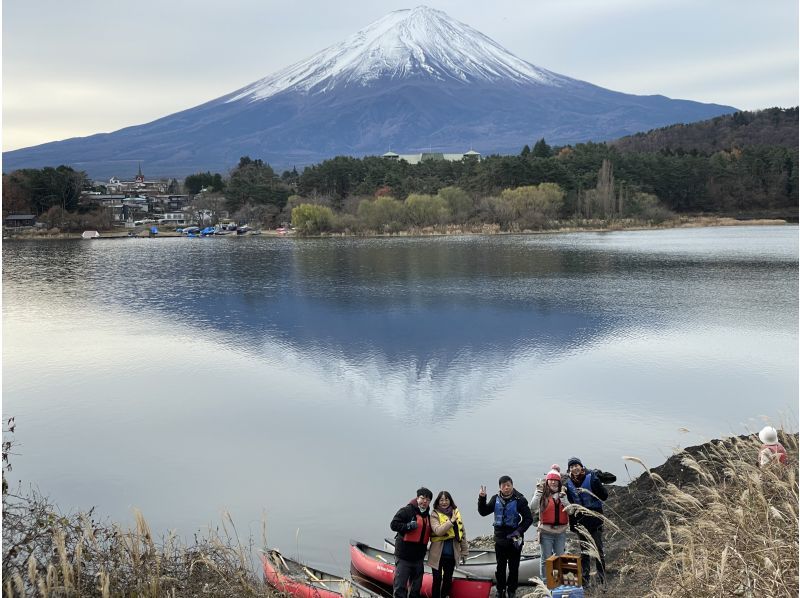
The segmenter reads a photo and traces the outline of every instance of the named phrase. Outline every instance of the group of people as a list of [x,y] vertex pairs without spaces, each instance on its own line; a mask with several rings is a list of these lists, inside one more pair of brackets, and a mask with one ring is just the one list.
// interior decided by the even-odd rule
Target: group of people
[[[515,598],[524,534],[533,523],[533,514],[538,512],[537,538],[541,548],[540,577],[545,579],[545,562],[549,556],[565,554],[567,529],[576,532],[580,541],[582,579],[584,584],[589,581],[592,556],[596,561],[597,583],[605,583],[605,560],[603,544],[603,504],[609,495],[602,482],[611,482],[598,470],[587,470],[579,458],[571,457],[567,464],[567,475],[562,475],[559,465],[554,464],[542,480],[538,481],[530,503],[514,486],[512,478],[506,475],[499,478],[499,491],[488,499],[485,485],[480,487],[477,508],[481,516],[493,515],[497,598]],[[432,598],[450,596],[454,569],[459,562],[463,563],[468,553],[468,544],[461,514],[451,494],[443,489],[430,506],[434,496],[428,488],[417,489],[416,498],[398,510],[389,526],[396,533],[395,546],[396,566],[393,587],[394,598],[418,598],[422,584],[425,554],[433,573]],[[774,464],[787,465],[787,452],[779,441],[776,429],[767,425],[757,434],[762,443],[759,453],[759,466],[766,467]]]
[[[519,568],[525,533],[534,522],[533,512],[539,515],[537,537],[541,548],[540,575],[544,580],[546,558],[564,554],[567,529],[576,532],[580,539],[583,583],[589,580],[591,557],[596,559],[598,584],[605,581],[605,569],[602,534],[603,530],[603,502],[609,497],[597,470],[587,470],[577,457],[568,460],[568,473],[562,477],[559,465],[553,465],[543,480],[539,480],[530,503],[514,486],[511,476],[500,476],[498,492],[489,498],[485,486],[480,487],[477,508],[481,516],[493,515],[494,541],[497,568],[495,574],[497,598],[514,598],[519,584]],[[397,511],[389,526],[396,533],[395,542],[396,565],[393,586],[393,598],[418,598],[422,583],[426,551],[433,574],[432,598],[450,596],[455,565],[465,562],[468,552],[468,544],[461,514],[451,494],[442,490],[433,502],[433,494],[427,487],[417,489],[416,497]]]

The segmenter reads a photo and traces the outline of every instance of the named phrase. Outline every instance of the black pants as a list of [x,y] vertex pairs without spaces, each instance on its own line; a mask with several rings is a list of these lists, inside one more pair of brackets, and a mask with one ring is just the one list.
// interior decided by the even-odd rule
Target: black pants
[[593,541],[600,558],[596,559],[597,575],[597,583],[605,583],[605,560],[602,535],[603,529],[602,524],[598,526],[585,528],[590,536],[588,538],[583,530],[577,530],[580,541],[581,553],[581,567],[582,571],[583,585],[587,585],[590,577],[590,570],[591,558],[590,553],[591,545],[591,541]]
[[433,579],[432,598],[436,598],[449,597],[451,593],[452,579],[455,566],[455,561],[454,557],[447,557],[443,556],[440,558],[439,569],[432,569]]
[[512,541],[504,538],[502,540],[495,538],[495,546],[497,567],[496,572],[496,584],[498,595],[503,591],[507,591],[509,595],[514,595],[518,586],[518,576],[522,545],[519,548],[515,547]]
[[396,558],[396,567],[393,582],[393,598],[418,598],[420,594],[424,570],[424,563],[422,559],[418,561],[410,561]]

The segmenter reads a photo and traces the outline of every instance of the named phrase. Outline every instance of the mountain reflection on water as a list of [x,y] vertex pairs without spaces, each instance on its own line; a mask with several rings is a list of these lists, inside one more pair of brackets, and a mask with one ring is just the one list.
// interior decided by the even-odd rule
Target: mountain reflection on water
[[[655,236],[647,250],[630,251],[623,232],[613,239],[604,235],[568,236],[289,240],[262,238],[119,240],[59,244],[57,252],[42,244],[18,253],[12,245],[6,271],[27,295],[44,285],[51,301],[54,280],[63,296],[119,311],[126,324],[142,326],[155,319],[179,320],[189,338],[195,335],[217,339],[222,346],[270,359],[306,360],[332,380],[347,382],[353,394],[394,398],[393,411],[402,415],[404,396],[415,411],[423,402],[434,414],[482,399],[503,380],[507,369],[521,360],[549,361],[591,345],[596,339],[620,336],[625,329],[643,326],[652,329],[695,318],[699,308],[704,320],[729,308],[738,309],[742,281],[757,296],[760,287],[752,285],[765,271],[757,250],[736,256],[738,245],[726,246],[724,236],[716,247],[701,244],[697,252]],[[796,268],[789,254],[777,254],[767,247],[771,264],[767,270]],[[716,296],[709,309],[707,296]]]

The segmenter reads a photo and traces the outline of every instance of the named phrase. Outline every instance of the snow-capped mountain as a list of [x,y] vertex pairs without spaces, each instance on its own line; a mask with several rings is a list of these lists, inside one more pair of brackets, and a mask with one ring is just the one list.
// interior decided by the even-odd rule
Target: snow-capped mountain
[[4,170],[68,163],[98,179],[133,171],[140,161],[149,176],[182,176],[199,171],[226,172],[244,155],[265,160],[277,168],[298,167],[337,155],[381,154],[390,149],[408,154],[430,148],[445,152],[461,152],[473,147],[482,153],[512,153],[542,137],[552,144],[605,140],[678,122],[692,122],[735,111],[733,107],[670,99],[663,96],[637,96],[612,91],[545,70],[515,56],[488,37],[442,12],[422,6],[390,13],[336,45],[216,100],[148,123],[105,134],[50,143],[3,153]]
[[248,99],[252,101],[265,99],[284,91],[295,91],[318,94],[329,93],[346,86],[367,86],[378,80],[395,80],[419,76],[441,81],[486,82],[510,81],[554,85],[567,81],[564,77],[532,65],[518,58],[481,33],[449,17],[443,12],[423,6],[414,9],[398,10],[387,15],[338,44],[332,46],[305,60],[258,81],[234,94],[227,102]]

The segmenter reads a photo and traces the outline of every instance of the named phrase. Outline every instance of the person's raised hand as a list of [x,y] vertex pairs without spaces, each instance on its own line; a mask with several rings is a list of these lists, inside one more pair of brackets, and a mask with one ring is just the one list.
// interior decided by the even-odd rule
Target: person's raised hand
[[480,487],[479,496],[482,497],[486,497],[487,493],[486,492],[486,487],[485,485],[481,485]]

